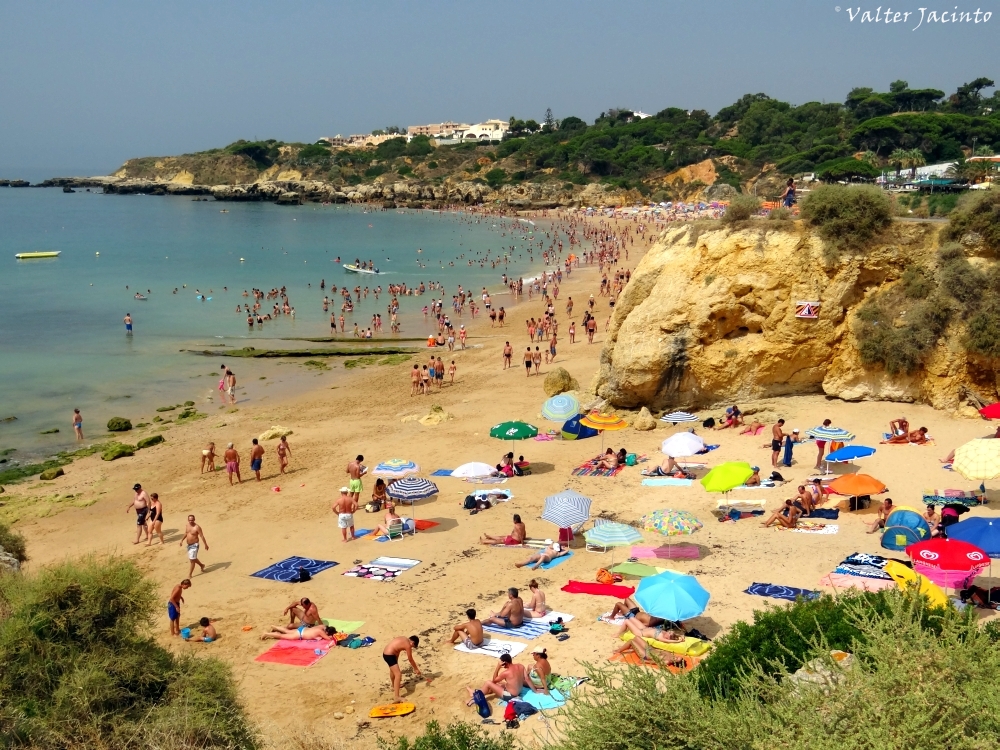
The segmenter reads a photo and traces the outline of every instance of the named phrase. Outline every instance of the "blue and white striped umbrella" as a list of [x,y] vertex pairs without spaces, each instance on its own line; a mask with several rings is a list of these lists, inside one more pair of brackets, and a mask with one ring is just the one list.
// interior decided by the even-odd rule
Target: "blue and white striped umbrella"
[[848,442],[855,439],[855,434],[841,428],[820,426],[806,431],[806,434],[818,440],[844,442]]
[[417,477],[406,477],[388,485],[386,492],[392,498],[411,502],[433,496],[439,492],[438,487],[432,482],[426,479]]
[[372,473],[376,476],[403,477],[409,474],[419,473],[419,467],[415,462],[398,458],[394,458],[378,464],[374,469]]
[[677,411],[665,415],[661,417],[661,421],[673,423],[675,424],[683,422],[693,422],[698,420],[698,417],[692,414],[682,411]]
[[625,524],[611,522],[598,525],[584,533],[585,538],[588,543],[604,547],[610,547],[631,545],[643,539],[642,534],[634,528]]
[[573,396],[566,394],[560,394],[550,398],[543,404],[541,412],[542,416],[547,420],[561,423],[580,413],[580,405],[578,400]]
[[589,520],[591,499],[573,490],[568,489],[546,498],[541,518],[554,524],[561,528],[571,527]]

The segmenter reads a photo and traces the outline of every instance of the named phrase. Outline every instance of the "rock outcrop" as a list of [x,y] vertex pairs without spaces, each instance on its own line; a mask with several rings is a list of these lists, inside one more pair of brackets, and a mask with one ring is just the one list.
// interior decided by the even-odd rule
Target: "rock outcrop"
[[[897,281],[909,264],[934,265],[938,226],[896,223],[887,237],[863,253],[827,263],[819,237],[797,225],[791,230],[773,230],[764,222],[746,229],[700,231],[694,225],[668,230],[637,266],[615,309],[593,390],[615,407],[660,409],[693,408],[717,402],[819,392],[850,400],[921,401],[939,408],[958,408],[965,386],[972,386],[984,397],[995,396],[998,386],[993,370],[975,363],[958,347],[956,330],[945,332],[923,369],[909,376],[895,376],[862,365],[852,330],[856,310],[867,296]],[[796,302],[819,303],[818,319],[796,318]]]
[[550,397],[569,391],[575,390],[579,388],[578,382],[572,377],[568,371],[561,367],[556,367],[547,373],[543,382],[543,389],[546,395]]
[[5,551],[3,547],[0,547],[0,575],[5,574],[20,572],[20,562],[15,556]]

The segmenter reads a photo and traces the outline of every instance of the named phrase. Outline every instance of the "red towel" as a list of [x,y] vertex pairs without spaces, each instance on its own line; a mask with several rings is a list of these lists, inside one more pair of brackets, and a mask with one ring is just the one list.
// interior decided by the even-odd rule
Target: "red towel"
[[578,593],[594,595],[612,596],[621,599],[631,596],[636,592],[634,587],[616,585],[593,583],[588,583],[577,581],[569,581],[561,590],[568,593]]
[[[255,661],[259,662],[276,663],[295,666],[308,667],[314,664],[327,654],[332,642],[315,640],[311,641],[278,641],[267,651],[256,657]],[[322,650],[320,654],[314,653],[317,649]]]
[[415,526],[416,530],[421,531],[429,529],[440,525],[440,523],[435,521],[427,520],[415,520]]

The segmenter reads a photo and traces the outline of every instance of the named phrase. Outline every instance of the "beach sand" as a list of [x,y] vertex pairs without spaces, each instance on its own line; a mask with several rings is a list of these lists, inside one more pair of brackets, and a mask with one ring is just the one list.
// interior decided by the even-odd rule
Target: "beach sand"
[[[615,644],[612,627],[596,620],[614,604],[611,598],[561,593],[566,580],[594,581],[595,570],[610,564],[612,555],[586,552],[579,536],[573,557],[548,572],[513,568],[528,552],[478,545],[480,534],[508,534],[513,513],[521,513],[531,537],[553,537],[558,530],[539,518],[545,496],[569,487],[593,498],[592,512],[631,523],[654,508],[691,510],[705,525],[701,532],[670,540],[699,545],[700,559],[666,561],[668,567],[695,575],[712,595],[707,611],[689,624],[713,638],[767,603],[742,591],[754,581],[817,589],[819,579],[853,551],[880,553],[879,536],[864,533],[876,510],[841,514],[836,535],[820,535],[761,528],[760,518],[721,523],[711,514],[718,498],[700,487],[641,487],[640,470],[657,465],[661,440],[684,427],[662,424],[653,432],[622,431],[605,436],[605,445],[649,455],[651,460],[611,478],[571,477],[572,468],[599,452],[602,440],[502,443],[487,435],[493,423],[522,418],[544,430],[560,426],[540,418],[543,376],[526,378],[518,359],[527,338],[523,320],[543,312],[539,298],[512,306],[506,296],[494,296],[509,312],[507,327],[490,329],[488,318],[458,320],[471,328],[470,350],[440,355],[458,364],[457,383],[429,396],[410,397],[409,371],[414,362],[352,371],[291,400],[240,405],[236,412],[209,407],[209,418],[165,431],[166,443],[109,464],[94,456],[74,462],[57,482],[9,487],[15,496],[73,494],[94,504],[19,523],[32,559],[26,570],[81,554],[119,554],[135,561],[156,581],[163,600],[189,569],[179,535],[187,513],[195,513],[211,548],[200,553],[208,572],[195,574],[181,615],[182,628],[205,616],[214,618],[222,639],[210,646],[183,643],[169,637],[165,611],[155,624],[158,641],[177,650],[211,654],[231,664],[249,712],[276,745],[289,730],[353,741],[352,747],[374,747],[376,732],[418,733],[426,721],[479,720],[466,705],[466,685],[480,686],[493,673],[493,659],[459,653],[445,642],[470,606],[484,616],[503,605],[506,588],[538,579],[552,609],[574,614],[565,642],[547,634],[531,642],[516,661],[529,665],[531,646],[546,646],[554,673],[581,676],[580,661],[605,663]],[[974,486],[938,463],[951,448],[994,431],[986,422],[951,417],[920,405],[840,402],[814,395],[740,405],[804,430],[828,419],[859,434],[856,442],[879,448],[860,468],[887,483],[894,502],[918,508],[924,487],[970,489]],[[414,516],[440,525],[403,540],[379,543],[370,536],[343,544],[331,506],[346,481],[345,464],[360,453],[368,466],[396,457],[417,461],[423,476],[473,460],[496,464],[507,449],[524,455],[533,465],[533,475],[505,482],[515,499],[473,516],[461,508],[464,496],[480,486],[449,477],[434,477],[441,494],[414,507]],[[370,649],[336,649],[309,669],[253,661],[269,646],[258,640],[290,602],[306,595],[318,604],[322,617],[366,621],[360,631],[377,639]],[[586,387],[597,370],[608,299],[599,297],[597,343],[588,346],[580,325],[585,300],[600,284],[597,269],[580,268],[563,286],[556,307],[561,326],[558,362]],[[418,706],[408,717],[368,722],[368,710],[393,698],[380,650],[392,636],[420,634],[416,658],[428,681],[407,678],[404,697]],[[133,546],[134,514],[126,511],[135,481],[160,495],[165,511],[166,546]],[[720,448],[703,457],[711,467],[728,460],[746,460],[771,470],[766,438],[703,430],[695,429]],[[297,586],[250,577],[251,573],[294,554],[340,563]],[[290,473],[279,478],[273,441],[267,441],[262,483],[249,470],[250,439],[274,425],[292,429]],[[791,482],[781,488],[732,492],[734,499],[765,499],[770,512],[814,471],[815,445],[797,446],[793,468],[779,470]],[[210,439],[220,448],[232,440],[243,455],[243,485],[230,488],[224,472],[198,475],[199,453]],[[390,555],[421,560],[391,584],[342,576],[353,563]],[[936,443],[926,447],[877,445],[890,420],[901,415],[929,428]],[[564,307],[567,296],[574,297],[579,343],[569,345]],[[430,427],[411,419],[427,413],[437,404],[454,418]],[[514,367],[502,372],[501,348],[506,339],[514,346]],[[356,513],[358,528],[375,528],[383,514]],[[241,360],[242,382],[252,392],[252,363]],[[544,727],[536,718],[519,735],[524,740]],[[375,478],[366,478],[362,502],[368,500]],[[645,545],[667,541],[647,532]],[[634,250],[625,268],[635,268],[638,253]],[[721,407],[698,415],[720,417]],[[977,507],[971,515],[994,513]]]

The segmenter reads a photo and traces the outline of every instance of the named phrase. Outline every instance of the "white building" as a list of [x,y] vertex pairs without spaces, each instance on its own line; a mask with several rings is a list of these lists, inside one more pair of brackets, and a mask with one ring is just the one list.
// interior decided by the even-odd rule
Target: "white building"
[[407,131],[407,137],[410,141],[414,136],[422,135],[434,138],[438,138],[449,139],[455,137],[456,132],[462,132],[472,127],[471,124],[449,121],[445,122],[423,125],[416,125],[408,126]]
[[492,119],[473,125],[456,134],[465,142],[472,141],[500,141],[509,130],[509,122],[497,119]]

